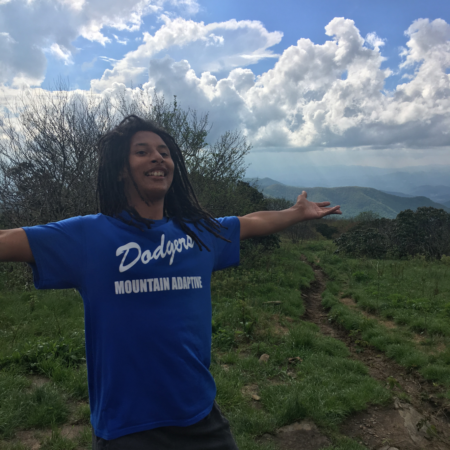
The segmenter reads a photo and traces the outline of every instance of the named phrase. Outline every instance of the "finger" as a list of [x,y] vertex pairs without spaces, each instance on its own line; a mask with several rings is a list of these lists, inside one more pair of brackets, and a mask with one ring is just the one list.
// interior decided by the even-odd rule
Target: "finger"
[[327,202],[321,202],[315,204],[320,207],[324,207],[330,205],[330,202],[326,201]]
[[342,212],[340,210],[340,206],[336,206],[332,208],[326,208],[322,210],[324,214],[322,215],[337,214],[342,214]]
[[334,207],[330,209],[329,208],[328,214],[342,214],[341,209],[340,211],[340,206],[335,206],[337,207]]

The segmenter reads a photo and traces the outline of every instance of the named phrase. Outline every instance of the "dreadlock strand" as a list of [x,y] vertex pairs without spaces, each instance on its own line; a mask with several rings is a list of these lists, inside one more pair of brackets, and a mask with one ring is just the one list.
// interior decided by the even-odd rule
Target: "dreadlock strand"
[[[128,203],[125,193],[124,183],[121,179],[121,175],[125,169],[130,173],[129,160],[129,152],[131,139],[134,134],[140,131],[150,131],[160,136],[169,148],[174,165],[174,179],[164,201],[164,212],[166,216],[175,220],[183,231],[194,240],[200,249],[205,248],[210,251],[207,245],[202,241],[197,233],[186,224],[193,224],[198,233],[206,231],[228,242],[220,233],[222,226],[212,215],[201,206],[189,179],[182,152],[171,135],[151,121],[144,120],[135,115],[129,115],[122,120],[120,124],[100,138],[98,142],[99,162],[97,193],[100,212],[106,215],[117,218],[128,225],[134,226],[142,231],[145,228],[151,229],[154,221],[144,218],[132,207]],[[131,177],[133,184],[143,201],[147,202],[139,190],[135,180]],[[120,213],[126,211],[131,220]]]

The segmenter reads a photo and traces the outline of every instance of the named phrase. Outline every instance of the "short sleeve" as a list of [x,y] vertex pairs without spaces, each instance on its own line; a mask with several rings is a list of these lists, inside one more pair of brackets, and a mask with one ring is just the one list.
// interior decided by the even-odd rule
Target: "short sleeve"
[[82,282],[83,258],[85,245],[84,242],[82,217],[76,217],[49,224],[23,228],[26,233],[33,255],[35,263],[30,264],[32,268],[35,287],[38,289],[55,289],[76,288],[80,290]]
[[236,266],[239,264],[240,256],[240,223],[238,217],[233,216],[231,217],[225,217],[216,219],[221,225],[220,233],[222,237],[226,239],[230,242],[220,238],[213,238],[214,246],[214,264],[213,271],[224,269],[231,266]]

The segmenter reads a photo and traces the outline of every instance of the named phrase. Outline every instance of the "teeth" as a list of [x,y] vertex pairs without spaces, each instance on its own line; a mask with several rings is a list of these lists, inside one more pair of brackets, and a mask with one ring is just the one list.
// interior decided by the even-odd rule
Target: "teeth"
[[155,171],[148,173],[148,176],[164,176],[164,172],[162,171]]

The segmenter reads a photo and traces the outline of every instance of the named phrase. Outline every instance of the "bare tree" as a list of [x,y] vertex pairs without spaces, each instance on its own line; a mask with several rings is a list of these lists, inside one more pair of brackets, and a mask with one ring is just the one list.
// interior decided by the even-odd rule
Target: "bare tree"
[[98,161],[96,145],[99,137],[118,123],[125,115],[134,114],[153,120],[173,135],[183,152],[192,182],[197,191],[201,203],[214,214],[223,215],[237,206],[244,197],[237,183],[245,172],[244,158],[250,148],[239,132],[227,132],[211,145],[205,143],[209,128],[207,113],[199,116],[194,110],[180,108],[175,97],[173,103],[166,102],[164,97],[142,90],[134,90],[132,95],[128,92],[117,93],[108,97],[76,94],[60,84],[54,92],[24,93],[18,104],[5,110],[0,120],[0,207],[2,226],[10,227],[30,225],[60,220],[71,216],[97,213],[96,182]]
[[111,126],[110,108],[107,101],[100,101],[92,97],[73,95],[66,91],[45,92],[38,94],[25,94],[15,113],[7,112],[3,118],[0,130],[3,135],[0,141],[0,196],[2,220],[10,226],[21,226],[58,220],[74,215],[93,213],[97,210],[95,194],[97,163],[96,143],[99,136]]

